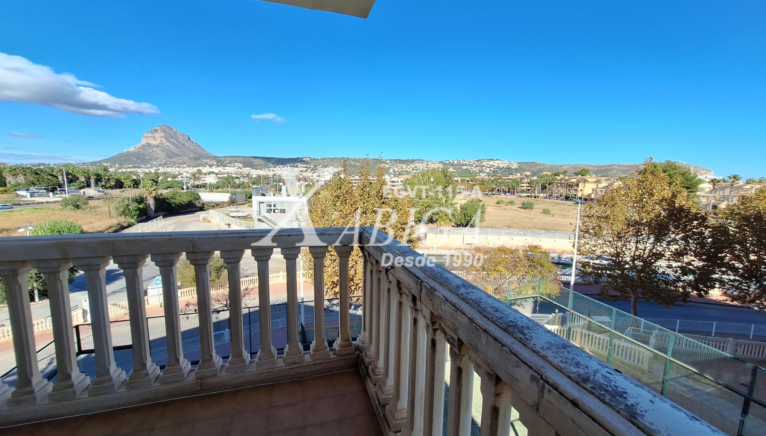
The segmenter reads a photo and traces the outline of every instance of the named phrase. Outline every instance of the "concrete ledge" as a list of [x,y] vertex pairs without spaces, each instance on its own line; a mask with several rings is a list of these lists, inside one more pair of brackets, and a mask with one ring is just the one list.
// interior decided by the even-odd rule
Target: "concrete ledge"
[[199,395],[307,378],[356,368],[358,359],[356,354],[342,357],[334,357],[315,362],[309,361],[304,363],[257,371],[251,370],[230,374],[222,372],[220,376],[196,379],[193,370],[186,380],[171,384],[160,385],[156,383],[150,387],[127,391],[124,383],[117,392],[90,397],[85,392],[80,398],[67,401],[49,402],[32,406],[4,407],[0,410],[0,427],[4,427],[66,417],[103,412],[126,407],[173,400]]

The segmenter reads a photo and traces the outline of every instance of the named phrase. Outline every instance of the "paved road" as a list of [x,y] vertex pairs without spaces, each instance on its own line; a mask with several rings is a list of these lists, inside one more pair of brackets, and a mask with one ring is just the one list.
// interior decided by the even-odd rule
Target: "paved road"
[[[201,222],[199,216],[203,213],[196,213],[165,218],[162,223],[150,230],[154,232],[172,232],[210,230],[215,230],[215,225],[205,222]],[[113,303],[126,301],[125,284],[122,272],[117,266],[110,262],[106,271],[108,301]],[[83,274],[78,274],[70,285],[71,304],[73,309],[80,307],[81,299],[87,297],[85,278]],[[242,277],[257,276],[257,266],[255,260],[246,252],[240,265]],[[155,277],[159,276],[159,269],[151,261],[147,261],[143,268],[144,288],[147,288]],[[34,319],[40,319],[49,316],[50,310],[47,300],[32,304],[32,315]],[[277,248],[270,262],[270,273],[276,273],[285,271],[285,264]],[[9,325],[7,308],[2,307],[0,311],[0,325]],[[219,230],[224,233],[229,230]]]

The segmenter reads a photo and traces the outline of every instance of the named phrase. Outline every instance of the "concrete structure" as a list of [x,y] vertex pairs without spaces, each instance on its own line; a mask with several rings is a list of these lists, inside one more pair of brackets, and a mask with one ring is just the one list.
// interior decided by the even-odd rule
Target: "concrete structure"
[[[361,228],[357,235],[337,228],[126,234],[96,234],[10,238],[0,242],[0,276],[7,290],[18,376],[15,388],[3,387],[0,426],[78,415],[308,377],[355,368],[362,376],[367,395],[381,432],[387,435],[440,435],[445,424],[449,435],[470,435],[474,370],[480,377],[482,435],[508,435],[512,410],[530,435],[548,436],[653,435],[716,435],[721,433],[469,283],[442,268],[418,261],[422,256],[374,228]],[[272,326],[266,309],[260,317],[260,350],[251,361],[244,349],[242,324],[231,323],[232,344],[228,363],[224,365],[213,342],[208,265],[212,254],[218,251],[227,264],[231,301],[240,301],[239,267],[244,255],[253,256],[258,263],[259,297],[269,302],[269,262],[276,247],[286,262],[287,290],[287,347],[276,351],[272,345]],[[340,305],[340,337],[332,344],[324,340],[321,329],[316,330],[312,349],[304,351],[299,340],[297,258],[302,248],[309,248],[316,271],[321,271],[330,245],[338,255],[340,301],[349,300],[349,257],[355,245],[363,252],[363,329],[358,339],[350,336],[348,306]],[[103,273],[109,259],[114,259],[126,277],[133,360],[132,372],[115,370]],[[93,379],[81,372],[76,361],[65,274],[72,263],[86,271],[91,310],[96,367]],[[58,368],[55,385],[42,377],[36,356],[26,280],[31,266],[43,273],[49,287],[54,343]],[[163,281],[163,304],[168,363],[161,372],[149,351],[142,285],[142,267],[148,260],[159,266]],[[184,354],[176,284],[176,266],[183,252],[195,267],[199,313],[199,362],[192,366]],[[325,281],[320,273],[315,276],[314,296],[322,296]],[[443,378],[448,370],[450,385],[446,422]],[[231,319],[242,318],[240,305],[232,304]],[[321,324],[325,309],[316,304],[314,318]],[[324,413],[318,409],[303,409],[300,418]],[[388,257],[414,260],[390,265],[383,263]]]

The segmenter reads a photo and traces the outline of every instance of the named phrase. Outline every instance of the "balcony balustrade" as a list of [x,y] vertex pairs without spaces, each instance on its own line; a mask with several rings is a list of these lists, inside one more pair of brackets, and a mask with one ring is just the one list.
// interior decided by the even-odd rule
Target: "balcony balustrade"
[[[1,386],[0,426],[64,417],[315,376],[354,368],[361,374],[382,434],[468,436],[471,432],[474,373],[478,374],[481,397],[480,429],[483,436],[511,435],[511,414],[514,410],[530,436],[662,435],[715,435],[721,433],[442,267],[425,263],[419,254],[376,229],[321,228],[237,231],[77,235],[6,238],[0,244],[0,276],[6,288],[17,370],[16,387]],[[338,253],[340,302],[349,301],[349,257],[356,246],[363,252],[363,325],[360,335],[352,341],[348,304],[340,304],[340,333],[333,343],[326,340],[323,333],[324,309],[316,304],[314,341],[308,351],[300,344],[297,257],[306,247],[314,261],[314,301],[323,300],[325,287],[322,269],[330,246]],[[66,271],[73,264],[86,275],[91,312],[96,371],[93,380],[77,369]],[[36,356],[36,347],[26,277],[32,266],[44,275],[49,291],[57,370],[55,384],[42,377]],[[132,342],[132,370],[125,372],[115,366],[108,312],[104,272],[110,259],[124,271]],[[231,353],[226,363],[215,351],[208,265],[213,252],[219,252],[227,265],[231,306]],[[141,265],[152,261],[161,269],[168,363],[161,370],[150,354]],[[190,362],[184,356],[175,267],[183,254],[194,265],[199,316],[199,362]],[[257,260],[260,309],[260,350],[252,361],[243,344],[239,263],[246,254]],[[270,309],[269,262],[277,248],[287,264],[287,341],[283,350],[274,347]],[[385,265],[385,259],[410,258],[416,261]],[[449,374],[449,393],[445,403],[445,377]]]

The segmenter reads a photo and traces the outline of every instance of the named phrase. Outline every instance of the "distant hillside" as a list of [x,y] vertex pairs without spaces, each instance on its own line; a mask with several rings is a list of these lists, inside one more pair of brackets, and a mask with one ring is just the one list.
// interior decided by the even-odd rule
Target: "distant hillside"
[[215,156],[205,150],[185,133],[178,131],[167,125],[161,125],[150,130],[143,135],[141,142],[137,145],[119,154],[99,162],[104,163],[124,165],[143,165],[161,161],[172,161],[176,159],[191,158],[215,158]]
[[[245,168],[262,169],[272,166],[299,165],[306,165],[316,168],[341,167],[345,160],[350,171],[355,172],[366,158],[310,157],[299,157],[289,158],[254,156],[226,156],[218,157],[208,152],[186,134],[166,125],[161,125],[145,133],[140,144],[110,158],[97,162],[126,167],[155,167],[167,165],[196,167],[209,166],[227,166],[240,165]],[[485,166],[489,160],[484,159],[441,162],[418,159],[382,159],[371,159],[373,167],[383,163],[396,174],[407,174],[435,164],[440,164],[451,167],[459,175],[474,175],[501,176],[527,172],[537,177],[545,172],[557,172],[566,171],[571,175],[585,167],[595,175],[600,176],[616,177],[628,175],[641,165],[641,163],[596,165],[588,164],[547,164],[536,162],[520,162],[500,167]],[[701,167],[681,163],[699,175],[712,175],[712,171]]]

